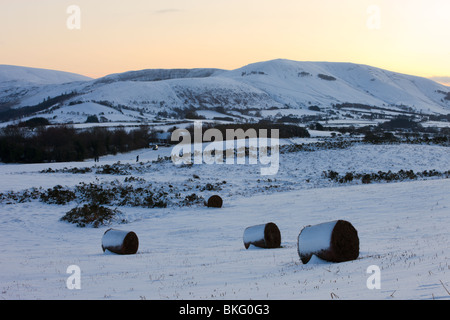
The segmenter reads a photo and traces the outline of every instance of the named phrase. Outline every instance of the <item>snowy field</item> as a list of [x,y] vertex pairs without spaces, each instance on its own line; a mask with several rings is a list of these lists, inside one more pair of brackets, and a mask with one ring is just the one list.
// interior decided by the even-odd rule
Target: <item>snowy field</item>
[[[308,299],[368,299],[372,300],[421,299],[450,299],[450,196],[450,180],[444,176],[394,182],[379,182],[368,184],[354,181],[342,184],[330,181],[322,171],[333,170],[344,176],[345,172],[361,173],[437,170],[441,173],[450,169],[449,148],[440,146],[414,145],[357,145],[342,149],[293,152],[280,154],[280,170],[274,177],[262,177],[258,165],[212,165],[176,166],[169,161],[151,161],[170,154],[170,148],[161,148],[157,151],[141,150],[127,154],[105,157],[97,165],[92,161],[76,163],[23,165],[0,165],[0,193],[17,192],[34,187],[50,188],[58,184],[70,189],[82,182],[108,186],[111,182],[125,184],[125,179],[132,176],[140,180],[134,184],[159,188],[181,194],[181,198],[194,192],[206,199],[213,194],[220,194],[225,201],[222,209],[210,209],[198,204],[182,208],[170,195],[168,208],[119,207],[129,223],[92,228],[81,228],[59,220],[65,213],[80,204],[77,200],[65,205],[51,205],[35,200],[18,203],[0,202],[0,299],[108,299],[196,300],[213,299],[226,300],[243,299],[293,300]],[[358,231],[360,242],[360,257],[355,261],[335,264],[313,259],[304,266],[297,252],[297,238],[303,227],[339,219],[350,221]],[[269,222],[277,223],[282,235],[282,248],[268,250],[244,247],[243,236],[245,228]],[[104,232],[112,227],[137,233],[139,240],[139,250],[136,255],[124,256],[102,253],[101,242]],[[81,269],[81,290],[68,290],[66,282],[69,276],[66,269],[74,264]],[[96,170],[104,165],[118,162],[128,164],[125,175],[98,174]],[[367,282],[372,274],[367,272],[370,266],[379,266],[381,289],[368,289]],[[75,174],[65,171],[65,167],[92,168],[91,173]],[[207,184],[214,186],[215,190],[201,190]],[[57,172],[40,173],[49,167]],[[138,154],[142,163],[135,163]]]

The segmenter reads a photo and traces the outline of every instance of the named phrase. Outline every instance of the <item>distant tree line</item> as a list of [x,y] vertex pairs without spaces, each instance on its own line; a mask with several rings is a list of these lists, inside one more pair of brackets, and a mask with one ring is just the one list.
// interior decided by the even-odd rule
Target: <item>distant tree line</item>
[[10,120],[17,119],[45,110],[57,104],[62,103],[70,98],[74,97],[79,93],[75,92],[67,93],[51,98],[49,97],[42,102],[36,105],[32,106],[28,106],[24,107],[0,112],[0,122],[5,122]]
[[122,128],[112,130],[105,128],[92,128],[85,130],[78,130],[70,126],[60,126],[38,127],[31,129],[30,127],[10,126],[0,130],[0,161],[6,163],[36,163],[55,162],[82,161],[86,159],[98,157],[109,154],[114,154],[126,152],[142,148],[148,147],[150,133],[148,127],[143,126],[138,129],[128,132]]
[[336,81],[337,79],[335,77],[323,74],[318,74],[318,77],[323,80],[332,81]]
[[445,121],[450,122],[450,114],[446,114],[448,115],[429,115],[428,117],[430,121]]
[[[276,123],[269,121],[262,120],[258,123],[230,124],[202,123],[202,127],[203,133],[207,130],[212,128],[217,129],[221,132],[223,137],[226,137],[227,130],[235,130],[242,129],[245,133],[250,129],[255,129],[258,135],[260,130],[266,129],[269,138],[272,130],[279,130],[279,138],[284,139],[296,137],[310,137],[309,131],[306,128],[295,125]],[[186,128],[190,133],[192,138],[194,135],[194,125]]]

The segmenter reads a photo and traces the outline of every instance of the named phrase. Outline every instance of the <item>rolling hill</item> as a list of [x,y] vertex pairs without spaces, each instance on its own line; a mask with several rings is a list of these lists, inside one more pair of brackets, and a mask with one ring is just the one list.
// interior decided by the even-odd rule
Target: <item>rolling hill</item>
[[251,64],[235,70],[207,69],[152,69],[126,72],[95,79],[63,72],[0,65],[0,112],[2,121],[14,120],[14,116],[7,116],[10,110],[28,107],[19,116],[45,116],[56,123],[81,122],[90,114],[100,115],[104,121],[150,121],[156,118],[183,118],[187,110],[207,110],[229,115],[237,112],[239,116],[262,110],[291,110],[295,114],[310,114],[312,111],[336,110],[343,106],[363,106],[367,111],[402,112],[433,114],[450,114],[450,88],[429,79],[397,73],[365,65],[349,63],[321,62],[302,62],[279,59]]

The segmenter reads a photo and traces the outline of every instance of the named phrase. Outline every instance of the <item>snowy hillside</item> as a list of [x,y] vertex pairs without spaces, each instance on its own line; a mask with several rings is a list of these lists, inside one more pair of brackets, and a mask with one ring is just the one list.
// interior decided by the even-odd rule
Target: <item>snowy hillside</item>
[[5,65],[0,65],[0,112],[24,106],[33,106],[44,101],[42,100],[76,90],[77,84],[92,80],[92,78],[72,73],[43,69]]
[[[336,109],[345,104],[357,110],[359,104],[364,112],[393,113],[418,112],[429,114],[450,114],[450,88],[427,79],[396,73],[368,66],[348,63],[314,62],[301,62],[286,60],[275,60],[252,64],[232,71],[213,69],[203,69],[143,70],[111,75],[96,80],[59,84],[49,84],[86,79],[78,76],[26,69],[0,68],[0,79],[8,82],[0,82],[0,111],[22,107],[39,106],[49,98],[56,98],[57,102],[48,108],[38,112],[39,116],[47,117],[55,123],[62,123],[68,120],[64,110],[57,110],[66,106],[85,108],[86,103],[101,104],[117,111],[125,113],[130,110],[139,115],[131,117],[135,121],[150,121],[156,118],[179,118],[184,116],[182,109],[220,111],[223,116],[238,115],[243,119],[251,112],[271,110],[279,110],[289,114],[311,114],[311,107],[321,111]],[[117,117],[110,117],[102,109],[93,108],[91,114],[103,115],[106,121],[117,121]],[[125,115],[120,121],[131,121],[129,115]],[[73,93],[70,97],[63,98],[66,93]],[[374,106],[376,110],[363,110]],[[24,84],[15,80],[28,81]],[[72,121],[78,122],[78,118]]]
[[14,66],[8,65],[0,65],[0,83],[9,82],[16,82],[19,84],[28,83],[38,85],[56,84],[60,84],[79,81],[88,81],[93,79],[91,78],[77,74],[66,72],[35,68]]
[[357,103],[382,107],[396,107],[405,106],[426,112],[448,112],[450,108],[450,103],[443,100],[444,95],[437,90],[445,92],[450,91],[448,87],[443,86],[428,79],[396,73],[368,66],[348,63],[312,62],[301,62],[285,60],[275,60],[250,65],[224,75],[237,79],[241,78],[243,82],[248,83],[266,92],[275,100],[281,103],[296,107],[306,107],[310,105],[317,105],[323,107],[328,107],[333,104],[348,103]]
[[101,78],[96,81],[98,83],[108,83],[120,81],[160,81],[173,79],[194,78],[204,78],[223,73],[226,70],[216,69],[146,69],[148,70],[133,71],[105,76],[106,77]]

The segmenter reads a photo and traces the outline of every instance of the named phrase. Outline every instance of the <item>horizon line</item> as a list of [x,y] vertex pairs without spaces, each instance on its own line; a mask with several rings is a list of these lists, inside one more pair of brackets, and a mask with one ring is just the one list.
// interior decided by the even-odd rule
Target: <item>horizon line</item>
[[3,66],[34,69],[61,72],[82,76],[93,80],[97,80],[108,76],[126,73],[129,72],[135,72],[147,70],[185,70],[208,69],[213,69],[227,71],[234,71],[254,64],[277,61],[284,61],[312,63],[352,64],[371,67],[406,75],[415,76],[428,79],[443,85],[450,87],[450,76],[444,75],[423,76],[402,72],[392,70],[374,66],[369,64],[346,61],[336,61],[314,60],[296,60],[284,58],[276,58],[274,59],[264,60],[246,64],[234,69],[230,69],[214,67],[173,67],[151,68],[144,67],[138,69],[134,68],[125,70],[127,71],[112,72],[99,76],[93,76],[73,71],[68,71],[61,69],[56,69],[48,67],[37,67],[25,65],[7,64],[0,64],[0,67]]

